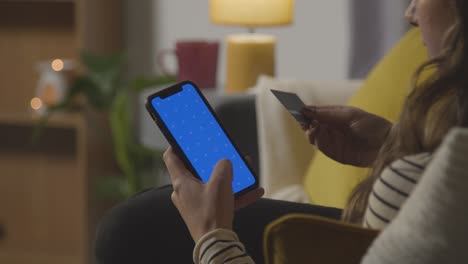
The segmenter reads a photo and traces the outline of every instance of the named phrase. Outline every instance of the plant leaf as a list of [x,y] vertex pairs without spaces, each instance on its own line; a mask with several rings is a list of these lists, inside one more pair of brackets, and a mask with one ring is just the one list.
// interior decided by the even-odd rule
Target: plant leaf
[[46,113],[37,120],[30,137],[30,142],[32,145],[36,145],[39,141],[42,136],[46,126],[50,118],[55,112],[71,110],[78,110],[79,106],[73,104],[68,102],[61,102],[63,103],[56,104],[48,107]]
[[120,53],[106,56],[100,56],[94,55],[83,51],[82,56],[82,60],[84,64],[88,70],[88,78],[94,83],[96,87],[103,96],[103,101],[105,105],[110,105],[116,95],[119,91],[123,90],[122,80],[121,80],[123,65],[125,61],[124,55]]
[[81,60],[85,67],[90,71],[98,73],[108,71],[109,69],[119,67],[123,65],[124,59],[125,56],[121,53],[117,53],[109,55],[96,55],[86,51],[82,51],[81,54]]
[[115,99],[111,107],[110,119],[114,149],[114,153],[116,160],[127,179],[129,186],[131,192],[136,192],[139,187],[138,176],[136,172],[136,168],[130,156],[129,147],[131,143],[131,136],[128,105],[128,98],[126,93],[120,93]]
[[127,198],[131,195],[128,183],[125,178],[121,176],[118,177],[114,176],[109,177],[102,177],[98,178],[95,182],[95,186],[97,195],[101,198],[108,199],[112,199],[123,200]]
[[145,147],[144,145],[135,143],[131,145],[130,150],[131,155],[137,168],[144,168],[157,162],[156,166],[158,166],[163,163],[162,162],[162,158],[163,152],[162,150],[155,150]]

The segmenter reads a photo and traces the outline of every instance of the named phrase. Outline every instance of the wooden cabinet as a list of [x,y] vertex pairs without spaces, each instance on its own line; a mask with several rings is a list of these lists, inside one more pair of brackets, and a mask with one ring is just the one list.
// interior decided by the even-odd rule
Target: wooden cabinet
[[[18,115],[0,115],[0,187],[0,223],[3,235],[0,239],[0,263],[17,264],[35,263],[39,264],[72,263],[80,264],[89,263],[91,258],[90,251],[97,222],[106,206],[95,194],[95,180],[100,177],[115,174],[115,168],[110,139],[99,131],[105,131],[105,127],[89,127],[99,125],[81,114],[65,114],[54,117],[44,130],[41,140],[36,144],[31,144],[31,136],[35,123],[30,116]],[[106,122],[98,122],[101,126]]]
[[87,178],[83,169],[85,165],[84,122],[79,117],[61,124],[57,123],[48,126],[41,141],[36,146],[30,143],[31,134],[34,123],[26,117],[17,116],[14,118],[10,117],[1,119],[0,132],[0,166],[1,170],[0,195],[0,222],[4,230],[4,236],[0,243],[0,263],[60,263],[85,263],[86,254],[87,227]]
[[46,127],[42,138],[35,146],[29,141],[36,121],[29,114],[29,102],[34,95],[38,76],[35,66],[37,62],[57,58],[78,59],[81,50],[103,53],[122,51],[122,5],[120,0],[0,0],[0,263],[11,264],[82,264],[91,263],[91,246],[97,220],[105,207],[94,194],[93,186],[97,177],[115,174],[115,167],[109,135],[102,134],[105,130],[95,126],[106,122],[96,121],[105,117],[94,116],[94,122],[82,114],[63,114],[55,116]]

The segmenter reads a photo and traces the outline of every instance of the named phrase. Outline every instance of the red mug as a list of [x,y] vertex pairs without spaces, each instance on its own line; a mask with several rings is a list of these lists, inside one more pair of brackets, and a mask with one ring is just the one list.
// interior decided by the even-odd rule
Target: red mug
[[[158,65],[163,73],[169,75],[176,75],[178,81],[190,80],[194,82],[201,88],[216,88],[216,81],[218,58],[219,43],[210,41],[177,41],[175,50],[162,50],[158,56]],[[178,67],[177,74],[171,73],[164,64],[165,55],[173,55],[176,54]]]

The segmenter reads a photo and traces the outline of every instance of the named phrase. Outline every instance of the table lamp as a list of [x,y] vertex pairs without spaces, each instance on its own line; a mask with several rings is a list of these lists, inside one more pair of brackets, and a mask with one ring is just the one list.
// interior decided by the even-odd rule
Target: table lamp
[[215,24],[239,26],[247,27],[250,33],[242,34],[235,34],[227,36],[226,41],[227,62],[225,90],[229,93],[241,92],[255,85],[258,76],[262,74],[274,76],[275,72],[275,44],[276,40],[274,36],[254,33],[256,27],[287,25],[292,23],[294,8],[294,0],[210,0],[210,16],[211,22]]

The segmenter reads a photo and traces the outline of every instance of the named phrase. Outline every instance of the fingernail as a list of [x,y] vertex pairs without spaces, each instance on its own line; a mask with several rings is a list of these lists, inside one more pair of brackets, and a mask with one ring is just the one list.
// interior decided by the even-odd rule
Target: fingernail
[[316,107],[314,106],[308,106],[304,108],[303,109],[303,113],[314,114],[316,113]]
[[221,165],[226,168],[230,168],[232,165],[231,161],[228,159],[225,159],[221,160],[222,165],[221,163]]

